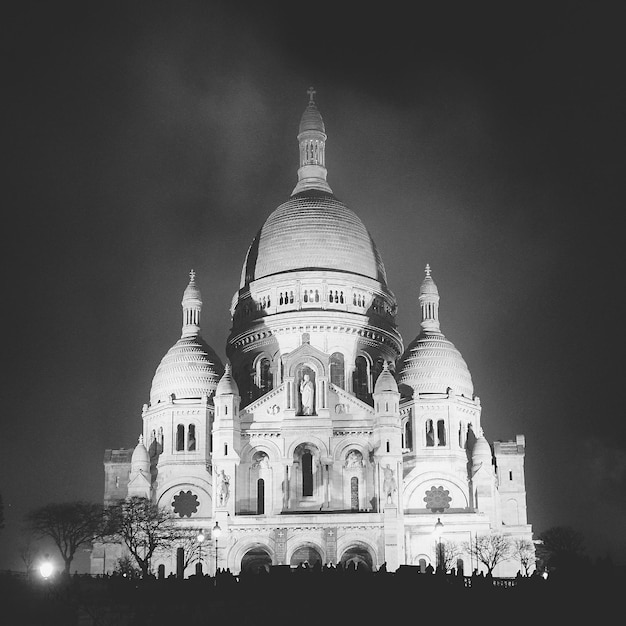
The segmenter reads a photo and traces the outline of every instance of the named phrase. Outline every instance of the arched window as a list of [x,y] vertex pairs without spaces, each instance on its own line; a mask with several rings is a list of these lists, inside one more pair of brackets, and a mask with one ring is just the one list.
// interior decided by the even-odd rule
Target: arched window
[[345,371],[344,358],[343,354],[339,352],[334,352],[330,358],[330,373],[331,383],[345,390]]
[[413,449],[413,441],[412,424],[412,420],[410,416],[405,423],[404,434],[404,438],[403,447],[411,452]]
[[445,423],[443,419],[437,421],[437,436],[438,446],[446,446],[446,436]]
[[264,514],[265,494],[265,488],[264,479],[260,478],[257,481],[257,514]]
[[264,358],[260,361],[259,368],[260,390],[261,394],[265,394],[272,389],[272,378],[270,370],[270,362],[268,358]]
[[359,511],[359,482],[357,477],[353,476],[350,481],[351,505],[351,511]]
[[358,356],[355,361],[355,368],[353,378],[353,389],[356,396],[360,399],[366,401],[368,398],[368,373],[367,360],[362,356]]
[[188,428],[187,439],[187,451],[196,451],[196,438],[195,425],[191,423]]
[[301,458],[302,476],[302,493],[303,497],[309,496],[313,496],[313,483],[312,460],[312,455],[308,450],[303,453]]
[[426,421],[425,425],[426,447],[434,447],[434,436],[433,423],[430,419]]
[[177,426],[176,447],[176,451],[180,451],[184,450],[185,440],[185,430],[184,425],[180,424]]

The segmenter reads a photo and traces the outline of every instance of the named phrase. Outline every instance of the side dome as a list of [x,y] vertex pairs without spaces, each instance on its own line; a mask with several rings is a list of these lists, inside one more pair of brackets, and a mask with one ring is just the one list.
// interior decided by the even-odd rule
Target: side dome
[[378,394],[384,392],[398,392],[398,386],[394,377],[391,371],[389,370],[387,362],[384,362],[383,370],[378,377],[375,383],[374,389],[374,393]]
[[140,435],[139,441],[132,454],[131,461],[131,467],[132,471],[142,471],[145,473],[149,474],[150,470],[150,460],[148,452],[144,444],[143,435]]
[[414,341],[410,344],[401,358],[398,369],[398,383],[412,388],[414,395],[421,393],[429,393],[446,394],[450,388],[457,394],[473,399],[473,385],[470,373],[466,363],[458,350],[440,331],[438,314],[439,306],[439,293],[431,275],[430,265],[426,265],[426,275],[420,289],[419,299],[422,319],[421,323],[422,331]]
[[237,385],[232,375],[232,371],[231,367],[229,363],[226,363],[225,371],[218,383],[215,394],[216,396],[225,395],[239,395],[239,390]]
[[470,373],[465,361],[454,345],[441,334],[423,332],[408,347],[401,359],[399,370],[398,382],[411,387],[415,394],[422,393],[435,393],[446,394],[450,388],[456,393],[469,398],[473,398],[473,385]]
[[200,335],[200,318],[202,303],[200,292],[195,282],[195,272],[191,270],[189,283],[184,292],[182,301],[183,315],[182,333],[180,339],[170,348],[157,367],[150,392],[150,405],[168,401],[172,396],[176,399],[194,399],[213,395],[224,369],[220,359],[215,352]]
[[153,379],[150,394],[150,405],[166,401],[173,395],[175,399],[192,398],[199,398],[204,395],[211,396],[215,391],[223,370],[222,363],[213,350],[200,336],[196,335],[191,337],[181,337],[169,350],[160,362]]
[[482,462],[490,464],[492,459],[492,455],[491,448],[485,437],[481,434],[475,443],[473,448],[472,455],[472,460],[474,465]]
[[242,272],[241,287],[255,280],[271,275],[299,270],[331,270],[352,273],[376,280],[386,286],[386,274],[382,259],[372,238],[359,217],[350,209],[331,194],[318,190],[307,190],[294,195],[270,214],[250,246]]

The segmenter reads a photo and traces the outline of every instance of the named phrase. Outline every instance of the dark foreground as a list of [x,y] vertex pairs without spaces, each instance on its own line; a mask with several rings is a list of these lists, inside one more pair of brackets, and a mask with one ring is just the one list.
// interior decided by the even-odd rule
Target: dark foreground
[[418,573],[411,567],[392,573],[347,572],[339,569],[316,571],[294,571],[274,567],[270,573],[235,577],[223,572],[215,578],[129,580],[121,577],[100,578],[74,576],[46,582],[9,575],[0,576],[1,623],[7,626],[162,626],[184,625],[257,626],[356,625],[461,621],[465,624],[508,623],[531,623],[548,619],[573,619],[577,621],[609,619],[622,604],[626,589],[626,577],[622,571],[575,573],[544,579],[538,576],[508,580]]

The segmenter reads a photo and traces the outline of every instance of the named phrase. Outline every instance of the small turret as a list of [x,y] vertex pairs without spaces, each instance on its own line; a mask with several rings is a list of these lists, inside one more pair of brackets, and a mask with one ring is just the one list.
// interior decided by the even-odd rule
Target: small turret
[[431,269],[428,263],[425,268],[425,277],[421,285],[419,293],[419,299],[421,311],[421,325],[424,330],[434,332],[440,332],[439,317],[438,312],[440,299],[437,287],[431,276]]
[[200,331],[200,320],[202,305],[202,301],[200,291],[195,282],[195,271],[192,269],[189,274],[190,279],[189,283],[184,292],[181,304],[183,308],[183,316],[182,337],[187,337],[197,335]]
[[310,189],[322,190],[332,194],[331,188],[326,181],[327,171],[325,164],[325,144],[326,138],[324,122],[314,100],[315,90],[311,86],[308,91],[309,97],[309,103],[302,116],[300,124],[298,138],[300,153],[300,167],[298,171],[298,182],[291,195]]

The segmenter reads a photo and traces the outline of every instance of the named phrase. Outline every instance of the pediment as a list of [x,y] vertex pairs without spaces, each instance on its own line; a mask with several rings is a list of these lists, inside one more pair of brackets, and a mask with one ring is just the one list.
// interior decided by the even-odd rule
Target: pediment
[[302,345],[297,348],[284,357],[285,375],[289,377],[295,377],[298,366],[303,365],[309,365],[313,369],[318,371],[318,376],[328,377],[329,359],[329,355],[316,348],[306,341],[303,341]]

